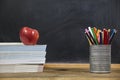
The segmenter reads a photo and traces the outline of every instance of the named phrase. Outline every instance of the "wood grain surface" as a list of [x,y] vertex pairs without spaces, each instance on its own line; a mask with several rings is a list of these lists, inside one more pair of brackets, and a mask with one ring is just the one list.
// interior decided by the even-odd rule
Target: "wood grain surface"
[[0,74],[0,80],[120,80],[120,64],[111,64],[111,69],[112,67],[111,73],[102,74],[90,73],[89,70],[89,64],[85,64],[71,63],[49,63],[45,64],[44,72],[30,73],[10,73],[12,74],[8,73],[10,74],[6,73],[8,74],[3,73],[5,74]]

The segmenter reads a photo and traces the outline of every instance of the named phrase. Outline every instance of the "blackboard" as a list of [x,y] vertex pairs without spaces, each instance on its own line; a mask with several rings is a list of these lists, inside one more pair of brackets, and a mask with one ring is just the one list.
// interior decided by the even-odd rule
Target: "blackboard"
[[19,30],[24,26],[28,26],[32,28],[37,28],[40,33],[40,37],[38,43],[39,44],[47,44],[47,62],[76,62],[85,63],[89,62],[89,45],[84,33],[84,29],[88,27],[89,26],[94,27],[94,26],[101,29],[103,28],[107,28],[113,29],[113,28],[117,29],[117,33],[112,43],[112,63],[120,63],[120,26],[120,1],[118,0],[0,0],[0,42],[20,42],[19,35]]

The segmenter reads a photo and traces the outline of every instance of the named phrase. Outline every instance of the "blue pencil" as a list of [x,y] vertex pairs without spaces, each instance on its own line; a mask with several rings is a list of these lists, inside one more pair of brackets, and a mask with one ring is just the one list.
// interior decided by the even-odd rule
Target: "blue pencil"
[[112,33],[109,39],[109,43],[110,45],[112,41],[114,36],[115,35],[117,31],[114,29],[113,28]]

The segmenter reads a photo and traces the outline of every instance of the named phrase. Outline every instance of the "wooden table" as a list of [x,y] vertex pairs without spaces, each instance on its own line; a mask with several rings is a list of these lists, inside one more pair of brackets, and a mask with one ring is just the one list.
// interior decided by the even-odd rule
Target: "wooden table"
[[85,64],[71,63],[48,63],[46,64],[45,65],[44,72],[40,73],[16,73],[12,74],[14,73],[10,74],[0,74],[0,80],[120,80],[120,64],[113,64],[111,65],[112,69],[112,72],[107,74],[102,74],[90,73],[89,70],[89,64]]

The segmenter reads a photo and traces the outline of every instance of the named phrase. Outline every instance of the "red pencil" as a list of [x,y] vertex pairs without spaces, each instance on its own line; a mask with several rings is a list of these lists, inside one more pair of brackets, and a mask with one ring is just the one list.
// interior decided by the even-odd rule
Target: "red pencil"
[[104,27],[103,32],[104,36],[104,40],[103,40],[105,45],[109,44],[108,43],[108,32]]

